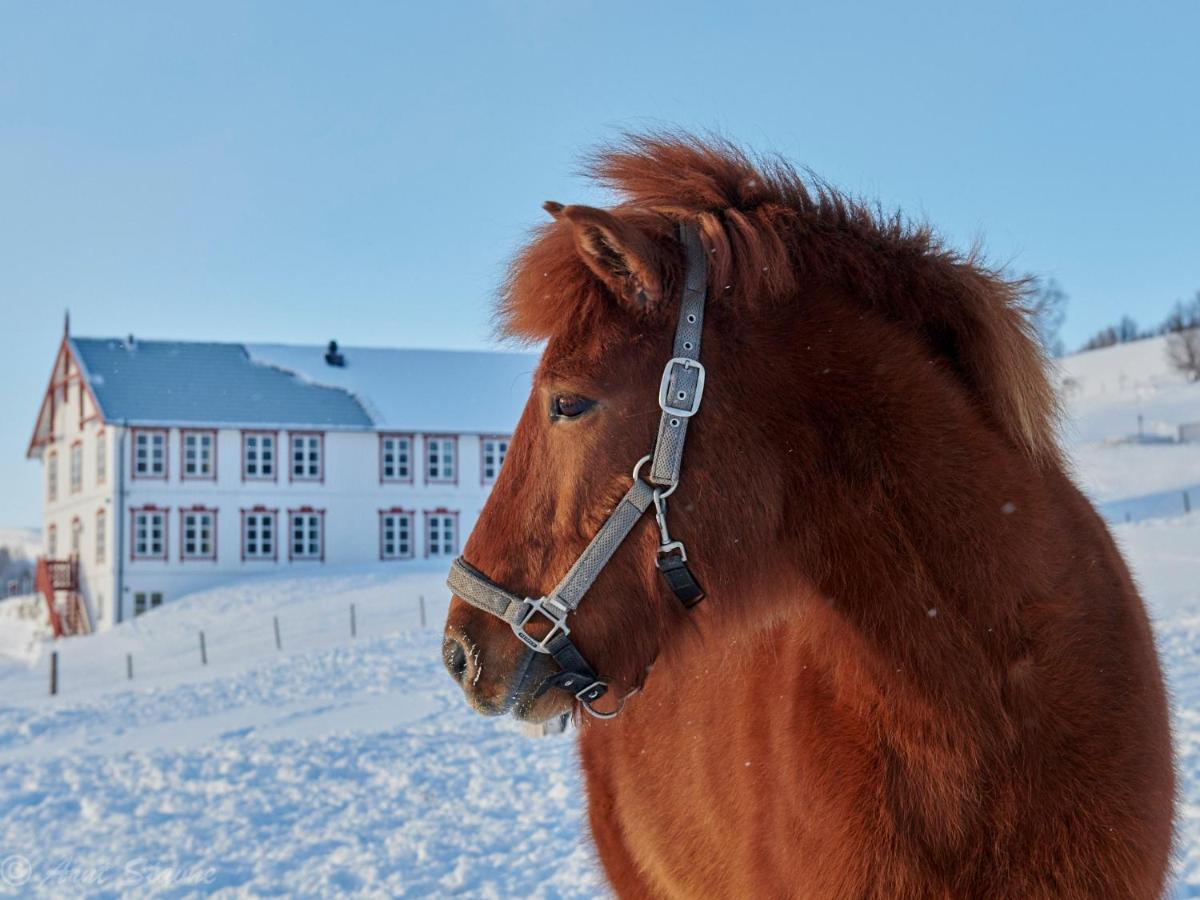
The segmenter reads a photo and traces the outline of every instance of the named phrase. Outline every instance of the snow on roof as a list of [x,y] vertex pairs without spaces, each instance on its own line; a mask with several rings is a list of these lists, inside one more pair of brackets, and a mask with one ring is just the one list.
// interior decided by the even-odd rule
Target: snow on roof
[[137,340],[77,337],[68,340],[106,421],[161,425],[264,426],[496,433],[511,432],[528,396],[537,357],[531,354],[370,348],[340,348],[346,365],[339,367],[326,363],[326,346]]
[[345,391],[308,383],[283,370],[255,363],[241,344],[138,340],[133,342],[99,338],[70,338],[71,346],[106,420],[159,425],[180,424],[314,426],[338,428],[369,428],[373,422],[361,404]]
[[528,397],[538,357],[527,353],[338,347],[345,360],[344,367],[330,366],[325,359],[326,347],[271,344],[247,344],[246,349],[254,361],[292,372],[313,384],[333,386],[349,392],[365,406],[377,427],[420,432],[470,432],[507,434],[514,428]]

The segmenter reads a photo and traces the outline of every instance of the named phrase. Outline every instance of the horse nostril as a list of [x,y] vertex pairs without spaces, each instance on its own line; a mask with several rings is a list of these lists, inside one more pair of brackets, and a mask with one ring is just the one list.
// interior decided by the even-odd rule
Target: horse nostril
[[443,648],[443,657],[446,668],[457,683],[462,684],[467,670],[468,660],[466,651],[460,639],[449,635],[444,641]]

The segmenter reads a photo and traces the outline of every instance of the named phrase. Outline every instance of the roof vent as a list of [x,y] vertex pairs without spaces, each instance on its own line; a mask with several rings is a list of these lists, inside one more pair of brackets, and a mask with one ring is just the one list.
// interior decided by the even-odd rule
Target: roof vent
[[324,357],[327,364],[331,366],[340,367],[345,367],[345,359],[343,354],[339,350],[336,340],[330,340],[327,351]]

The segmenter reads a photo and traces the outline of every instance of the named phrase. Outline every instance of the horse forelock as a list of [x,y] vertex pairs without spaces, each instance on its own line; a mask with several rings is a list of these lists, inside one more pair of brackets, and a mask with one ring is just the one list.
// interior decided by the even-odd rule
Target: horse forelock
[[[965,255],[946,248],[930,227],[881,210],[842,193],[809,172],[801,173],[780,158],[754,158],[727,140],[671,133],[630,135],[588,157],[587,175],[616,194],[619,202],[609,211],[662,241],[673,241],[673,222],[695,223],[708,252],[710,299],[747,317],[782,314],[802,307],[807,291],[826,286],[915,332],[950,364],[980,407],[1013,444],[1040,462],[1057,462],[1056,405],[1044,358],[1022,306],[1023,285],[982,264],[975,251]],[[630,326],[630,319],[579,257],[569,227],[558,221],[541,226],[512,264],[498,304],[500,332],[517,339],[542,342],[569,333],[598,346]],[[682,272],[667,272],[666,281],[674,283]]]

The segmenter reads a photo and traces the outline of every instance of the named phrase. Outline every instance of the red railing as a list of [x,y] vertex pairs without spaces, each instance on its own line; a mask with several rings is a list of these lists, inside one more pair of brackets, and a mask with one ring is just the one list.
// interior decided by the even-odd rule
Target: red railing
[[[79,593],[78,561],[75,557],[65,560],[53,560],[42,557],[37,562],[35,588],[46,601],[50,626],[55,637],[87,633],[91,630],[87,613]],[[65,594],[60,604],[58,597],[60,593]]]

